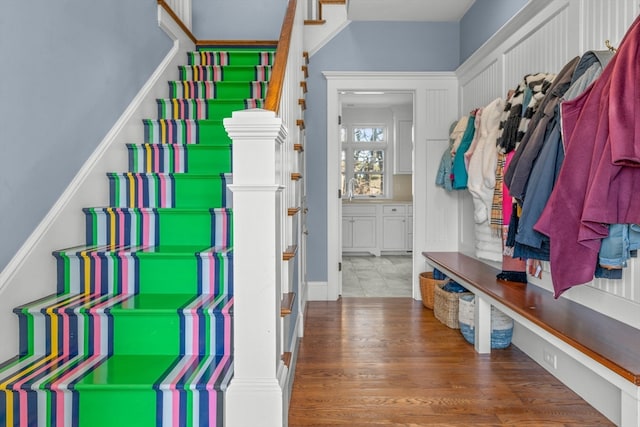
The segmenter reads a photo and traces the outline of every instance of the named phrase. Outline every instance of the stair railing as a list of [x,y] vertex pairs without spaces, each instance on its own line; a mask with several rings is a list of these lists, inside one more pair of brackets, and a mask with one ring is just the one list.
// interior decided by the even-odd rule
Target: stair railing
[[223,122],[233,144],[233,183],[229,187],[233,194],[234,228],[233,263],[234,311],[234,376],[225,395],[227,425],[255,425],[266,427],[287,425],[288,391],[293,378],[288,366],[289,356],[298,337],[289,333],[292,326],[283,320],[283,299],[296,283],[296,271],[288,259],[289,248],[297,245],[301,235],[288,214],[288,208],[299,206],[299,158],[295,156],[294,145],[299,145],[300,133],[297,124],[302,115],[303,46],[304,7],[297,7],[297,0],[289,0],[271,74],[264,109],[239,110]]

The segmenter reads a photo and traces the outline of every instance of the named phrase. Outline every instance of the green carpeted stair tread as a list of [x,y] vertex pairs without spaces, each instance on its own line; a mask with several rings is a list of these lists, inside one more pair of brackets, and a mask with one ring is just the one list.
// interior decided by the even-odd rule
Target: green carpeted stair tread
[[143,143],[160,144],[171,144],[175,143],[188,144],[211,145],[228,145],[232,143],[224,127],[222,118],[216,119],[197,120],[191,119],[143,119],[144,133]]
[[147,207],[204,208],[230,207],[231,199],[227,187],[232,178],[231,174],[166,173],[149,173],[111,172],[106,174],[109,179],[109,205],[115,207]]
[[252,81],[268,81],[271,75],[272,70],[272,66],[268,65],[242,66],[228,66],[206,65],[183,65],[178,66],[179,80],[208,81],[243,81],[247,82]]
[[211,247],[204,245],[121,246],[117,245],[89,246],[84,245],[53,252],[58,264],[58,293],[114,294],[179,293],[226,294],[232,292],[231,266],[233,261],[233,249],[225,247]]
[[203,49],[198,49],[200,50],[187,52],[187,61],[189,65],[262,65],[273,64],[275,57],[275,51],[272,49],[253,49],[231,50],[217,50],[215,51]]
[[249,99],[194,99],[172,98],[156,99],[159,120],[160,119],[195,119],[199,120],[220,119],[231,117],[234,111],[257,108],[262,108],[264,105],[264,99],[253,98]]
[[[94,427],[131,426],[141,427],[163,425],[202,425],[223,426],[223,403],[224,393],[233,375],[233,358],[229,355],[201,357],[185,356],[174,358],[150,356],[113,356],[81,379],[73,388],[79,393],[80,424]],[[126,408],[126,410],[104,411],[104,407],[111,408]]]
[[166,144],[127,144],[129,159],[129,171],[144,173],[187,173],[208,174],[231,173],[232,161],[231,157],[232,149],[231,144],[223,145],[186,144],[179,143]]
[[86,219],[86,245],[142,245],[147,246],[168,245],[194,245],[228,247],[232,245],[233,213],[230,208],[194,208],[190,209],[172,208],[128,208],[94,207],[83,209]]
[[268,85],[268,81],[203,81],[182,80],[178,81],[169,81],[169,98],[200,99],[242,99],[265,98],[267,93]]

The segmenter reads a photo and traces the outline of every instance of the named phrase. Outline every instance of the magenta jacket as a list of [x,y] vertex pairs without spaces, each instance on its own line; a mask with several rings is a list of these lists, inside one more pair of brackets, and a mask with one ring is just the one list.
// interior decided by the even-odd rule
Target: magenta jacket
[[550,255],[552,279],[556,297],[573,286],[589,282],[593,279],[602,238],[608,235],[607,224],[630,223],[640,223],[640,84],[640,17],[638,17],[627,32],[619,48],[599,78],[577,98],[561,104],[562,129],[565,152],[565,159],[555,187],[541,217],[533,228],[550,237]]

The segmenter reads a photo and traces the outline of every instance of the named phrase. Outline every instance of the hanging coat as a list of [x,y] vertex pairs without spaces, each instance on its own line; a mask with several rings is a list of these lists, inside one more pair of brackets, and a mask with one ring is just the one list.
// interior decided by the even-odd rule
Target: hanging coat
[[565,150],[565,159],[550,199],[534,228],[550,238],[550,252],[552,279],[556,298],[573,286],[589,282],[593,279],[601,242],[608,234],[608,224],[625,223],[640,223],[640,125],[640,99],[637,82],[640,78],[640,17],[638,17],[627,32],[618,50],[601,75],[585,92],[573,100],[561,104],[561,116]]

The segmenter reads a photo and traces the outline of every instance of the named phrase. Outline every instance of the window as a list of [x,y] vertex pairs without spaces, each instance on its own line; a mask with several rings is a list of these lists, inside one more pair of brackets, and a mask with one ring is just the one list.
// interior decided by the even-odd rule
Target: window
[[352,125],[349,133],[345,128],[341,128],[342,150],[341,168],[343,189],[344,194],[348,197],[386,197],[388,192],[386,181],[387,156],[388,144],[386,127],[379,125]]

